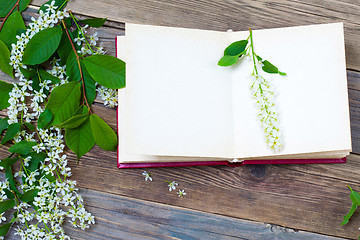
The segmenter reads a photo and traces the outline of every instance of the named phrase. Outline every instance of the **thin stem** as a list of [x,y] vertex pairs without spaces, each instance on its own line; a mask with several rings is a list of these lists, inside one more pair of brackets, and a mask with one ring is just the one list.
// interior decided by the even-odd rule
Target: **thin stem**
[[252,56],[254,65],[254,69],[257,76],[258,74],[258,73],[255,60],[256,55],[254,51],[253,41],[252,32],[251,28],[249,28],[250,34],[250,40],[251,48]]
[[73,42],[67,28],[65,23],[64,20],[61,20],[62,23],[64,27],[66,33],[71,44],[73,50],[75,54],[79,69],[81,78],[80,81],[82,81],[83,91],[84,98],[87,106],[88,106],[90,112],[92,115],[92,112],[90,106],[90,105],[87,100],[86,95],[84,80],[83,75],[82,68],[80,62],[80,58],[77,52]]
[[76,20],[77,20],[73,15],[71,10],[69,10],[69,13],[71,17],[74,21],[74,22],[76,25],[78,29],[84,37],[86,44],[90,50],[94,53],[94,52],[91,46],[88,41],[87,42],[86,36],[89,36],[83,33],[85,32],[83,32],[81,27],[78,24]]
[[68,4],[66,3],[70,0],[66,0],[66,2],[65,0],[59,8],[57,8],[58,10],[62,8],[65,4]]
[[20,0],[17,0],[17,1],[10,11],[6,16],[3,21],[0,27],[0,31],[1,31],[3,27],[5,22],[6,22],[7,19],[15,8],[15,7],[19,5]]

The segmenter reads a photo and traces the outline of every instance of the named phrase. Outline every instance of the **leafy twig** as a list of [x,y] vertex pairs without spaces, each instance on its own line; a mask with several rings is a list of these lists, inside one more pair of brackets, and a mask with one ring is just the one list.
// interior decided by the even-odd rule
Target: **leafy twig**
[[5,17],[3,20],[3,21],[0,27],[0,31],[1,31],[7,19],[11,14],[13,10],[14,10],[17,5],[18,9],[19,12],[19,4],[20,0],[17,0],[17,1],[10,11],[9,12]]

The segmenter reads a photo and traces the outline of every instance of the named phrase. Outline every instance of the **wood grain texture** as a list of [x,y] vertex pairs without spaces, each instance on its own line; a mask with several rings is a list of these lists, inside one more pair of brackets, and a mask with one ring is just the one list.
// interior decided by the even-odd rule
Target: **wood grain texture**
[[[116,154],[112,152],[104,152],[96,146],[91,152],[81,159],[79,164],[75,164],[75,156],[69,152],[70,164],[73,170],[73,179],[78,181],[80,187],[103,192],[102,194],[90,191],[85,194],[88,209],[96,214],[102,230],[98,230],[96,225],[90,233],[74,232],[74,236],[83,239],[141,238],[145,236],[159,238],[159,229],[166,230],[168,239],[179,238],[177,234],[195,234],[197,230],[180,228],[175,224],[177,215],[164,212],[165,218],[156,216],[153,220],[146,211],[157,213],[163,210],[140,209],[146,202],[141,202],[136,207],[130,206],[109,193],[166,204],[239,218],[270,223],[287,227],[341,237],[357,238],[360,216],[357,211],[349,224],[339,227],[342,217],[346,214],[351,204],[346,184],[351,185],[355,190],[360,191],[360,156],[352,154],[346,164],[300,165],[280,165],[246,166],[238,168],[220,167],[169,168],[159,169],[146,169],[153,174],[154,182],[144,182],[142,174],[143,169],[126,169],[120,170],[116,168]],[[114,55],[114,36],[124,34],[124,25],[118,21],[219,30],[223,31],[229,28],[236,30],[244,30],[249,26],[260,28],[291,26],[305,24],[344,21],[347,59],[352,135],[354,152],[360,153],[360,119],[359,104],[360,100],[359,47],[359,10],[360,2],[356,1],[229,1],[194,1],[139,1],[109,0],[88,2],[84,0],[72,0],[69,6],[78,13],[98,17],[109,17],[113,21],[108,23],[106,27],[99,29],[99,36],[110,55]],[[114,109],[106,109],[96,102],[93,111],[108,122],[116,130],[116,113]],[[178,198],[176,194],[167,190],[167,184],[162,180],[177,181],[180,189],[184,189],[187,193],[186,198]],[[206,220],[192,211],[187,221],[193,216],[197,216],[199,222]],[[24,16],[28,18],[35,12],[28,9]],[[6,148],[1,147],[0,158],[6,155]],[[146,216],[147,220],[138,225],[134,224],[142,221],[140,216]],[[120,220],[133,217],[129,224]],[[33,0],[34,4],[41,4],[45,1]],[[221,234],[219,229],[211,233]],[[140,235],[134,234],[144,228]],[[167,225],[163,222],[172,222]],[[159,222],[157,218],[164,220]]]
[[[86,202],[86,208],[96,216],[96,224],[91,226],[89,230],[83,231],[73,227],[66,223],[64,228],[67,233],[75,239],[127,239],[131,240],[142,239],[207,239],[211,240],[224,239],[244,239],[283,240],[291,239],[298,240],[337,240],[338,238],[284,228],[278,226],[239,219],[212,214],[176,207],[134,199],[87,189],[80,189],[80,193]],[[17,239],[12,236],[7,239]]]
[[[85,15],[89,15],[99,17],[107,17],[111,20],[118,22],[124,22],[139,23],[204,29],[224,31],[228,29],[239,30],[246,30],[250,27],[256,29],[295,26],[309,24],[314,24],[338,22],[344,22],[345,26],[345,36],[347,60],[348,68],[355,70],[360,70],[360,40],[359,36],[360,28],[360,4],[359,0],[352,1],[350,0],[310,0],[312,1],[300,0],[295,1],[289,0],[272,1],[264,0],[257,1],[245,0],[240,0],[236,1],[232,0],[215,1],[207,0],[182,0],[178,1],[170,0],[161,1],[157,0],[141,1],[143,0],[114,0],[92,1],[90,5],[87,0],[74,0],[69,2],[68,6],[76,12]],[[44,1],[42,0],[34,0],[32,4],[41,5]]]

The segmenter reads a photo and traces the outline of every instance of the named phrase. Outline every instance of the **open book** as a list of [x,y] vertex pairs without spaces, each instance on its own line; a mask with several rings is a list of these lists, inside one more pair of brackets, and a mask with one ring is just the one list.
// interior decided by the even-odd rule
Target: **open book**
[[223,32],[132,24],[126,24],[125,36],[117,37],[117,56],[126,61],[126,88],[119,90],[118,126],[119,136],[118,160],[121,167],[136,166],[156,166],[156,164],[138,164],[142,163],[187,162],[205,162],[240,161],[268,163],[275,159],[286,159],[285,163],[300,163],[299,159],[321,159],[325,161],[336,162],[351,152],[351,141],[346,72],[343,27],[342,23],[327,24],[260,30],[253,30],[254,47],[257,53],[269,60],[287,74],[287,77],[262,73],[264,77],[270,80],[277,93],[275,100],[278,107],[281,132],[283,140],[283,149],[278,152],[271,151],[267,146],[257,116],[257,108],[249,90],[252,83],[252,62],[246,57],[231,67],[221,67],[216,64],[223,55],[224,49],[231,43],[248,37],[249,31],[231,32]]

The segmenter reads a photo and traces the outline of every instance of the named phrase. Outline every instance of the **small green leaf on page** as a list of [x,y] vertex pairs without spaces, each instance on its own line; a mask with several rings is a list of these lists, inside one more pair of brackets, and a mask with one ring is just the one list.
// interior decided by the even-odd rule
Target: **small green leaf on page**
[[218,65],[221,66],[230,66],[236,63],[239,57],[239,55],[234,56],[228,55],[223,56],[218,62]]
[[227,55],[234,56],[241,55],[238,57],[242,57],[241,56],[245,50],[248,43],[248,40],[240,40],[242,41],[237,41],[229,45],[224,51],[224,56]]
[[268,73],[277,73],[279,72],[277,67],[276,67],[268,61],[266,60],[262,62],[263,64],[263,68],[262,66],[263,71],[267,72]]

